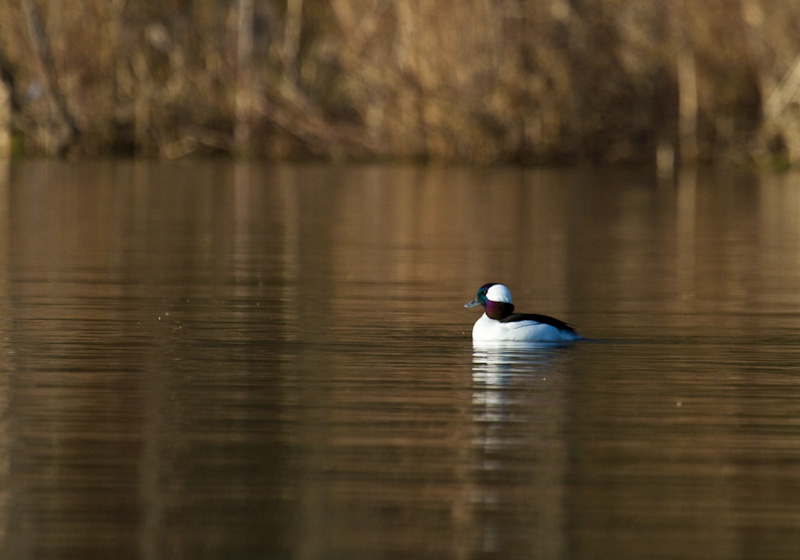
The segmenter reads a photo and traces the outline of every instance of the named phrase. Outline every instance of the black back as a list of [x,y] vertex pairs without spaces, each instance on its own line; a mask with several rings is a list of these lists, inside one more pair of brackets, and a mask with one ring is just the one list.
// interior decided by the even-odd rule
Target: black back
[[549,316],[539,314],[519,313],[513,313],[499,320],[501,323],[508,323],[522,321],[534,321],[540,323],[551,325],[557,329],[575,333],[575,329],[567,323]]

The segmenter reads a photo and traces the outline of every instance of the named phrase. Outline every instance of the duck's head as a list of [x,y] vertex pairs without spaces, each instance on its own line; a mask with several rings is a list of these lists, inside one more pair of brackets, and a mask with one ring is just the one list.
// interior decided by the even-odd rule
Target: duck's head
[[496,283],[489,283],[482,286],[478,291],[476,298],[464,306],[467,307],[474,307],[480,305],[484,307],[487,315],[493,319],[499,319],[513,313],[514,308],[510,291],[505,285]]

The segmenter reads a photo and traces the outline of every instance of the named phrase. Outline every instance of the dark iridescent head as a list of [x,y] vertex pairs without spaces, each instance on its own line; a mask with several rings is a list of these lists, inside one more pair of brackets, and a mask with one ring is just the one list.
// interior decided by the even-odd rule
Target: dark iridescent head
[[476,298],[464,306],[467,307],[474,307],[480,305],[485,308],[487,316],[493,319],[499,319],[513,313],[514,306],[513,305],[510,291],[505,285],[496,283],[489,283],[482,286],[478,291]]

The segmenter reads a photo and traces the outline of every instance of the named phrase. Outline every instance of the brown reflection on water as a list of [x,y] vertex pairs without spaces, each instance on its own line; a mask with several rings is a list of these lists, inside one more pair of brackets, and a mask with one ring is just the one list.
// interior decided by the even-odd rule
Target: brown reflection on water
[[772,314],[781,311],[775,304],[796,306],[800,301],[792,280],[800,271],[800,247],[797,223],[793,220],[800,197],[794,176],[757,176],[710,171],[681,173],[675,186],[653,188],[632,178],[620,181],[620,177],[597,177],[597,188],[586,189],[581,212],[586,218],[580,242],[570,254],[571,275],[591,278],[592,282],[577,282],[586,293],[578,294],[581,312],[623,314],[626,327],[638,330],[651,327],[654,321],[678,335],[686,331],[687,323],[704,328],[704,333],[762,331],[773,321]]
[[[9,388],[11,367],[9,361],[11,350],[9,342],[9,320],[10,314],[8,277],[4,274],[0,274],[0,542],[5,542],[8,537],[8,532],[10,505],[10,489],[11,485],[10,468],[11,456],[9,428],[9,401],[11,393]],[[0,158],[0,240],[8,239],[9,212],[7,204],[9,183],[8,179],[9,169],[9,162]],[[8,270],[8,244],[0,241],[0,271]]]
[[[268,250],[284,236],[278,190],[251,188],[243,196],[228,166],[152,166],[136,164],[48,164],[21,164],[6,200],[11,218],[7,236],[10,256],[4,277],[9,285],[9,434],[10,489],[4,548],[9,557],[163,557],[167,551],[193,552],[238,537],[237,549],[247,554],[263,537],[263,532],[213,521],[226,509],[243,508],[233,521],[269,527],[280,543],[280,526],[272,523],[281,492],[263,493],[253,501],[248,486],[264,487],[265,478],[281,472],[281,434],[262,439],[245,428],[261,420],[268,427],[279,412],[279,379],[247,377],[249,359],[267,367],[281,362],[280,352],[262,350],[254,341],[281,340],[280,287],[281,250]],[[269,443],[264,471],[253,469]],[[223,478],[212,479],[215,468]]]
[[[223,162],[20,162],[0,176],[0,305],[2,309],[0,423],[0,537],[7,557],[298,557],[302,558],[471,557],[643,557],[654,543],[676,556],[728,558],[761,544],[759,530],[787,544],[795,512],[780,494],[798,489],[794,371],[800,319],[800,192],[794,175],[768,176],[699,172],[681,174],[674,185],[656,185],[646,173],[631,171],[487,169],[402,166],[277,166]],[[484,281],[508,282],[520,310],[552,314],[574,323],[600,343],[517,353],[473,348],[468,334],[477,315],[462,305]]]
[[503,280],[530,310],[554,314],[589,327],[602,326],[609,314],[619,316],[632,333],[651,326],[655,314],[659,323],[678,335],[688,320],[702,322],[710,335],[715,328],[735,331],[749,328],[764,315],[776,312],[784,302],[800,303],[794,280],[800,271],[797,211],[800,195],[793,175],[758,176],[717,171],[687,171],[679,175],[675,185],[654,185],[646,174],[604,170],[584,171],[385,168],[367,168],[349,177],[350,185],[338,191],[333,207],[332,234],[337,241],[332,266],[344,299],[385,297],[386,283],[405,286],[412,293],[397,296],[419,297],[432,282],[443,287],[443,293],[471,293],[484,282]]

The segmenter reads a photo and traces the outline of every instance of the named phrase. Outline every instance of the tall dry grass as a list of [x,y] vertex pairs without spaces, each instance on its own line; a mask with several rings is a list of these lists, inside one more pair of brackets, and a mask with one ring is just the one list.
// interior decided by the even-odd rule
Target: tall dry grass
[[222,152],[264,157],[403,158],[489,162],[657,161],[666,169],[675,161],[716,160],[794,163],[800,161],[800,6],[795,0],[637,0],[239,0],[220,2],[105,0],[66,1],[0,0],[0,78],[10,94],[10,121],[13,134],[26,153],[97,154],[115,153],[175,157],[192,153]]

